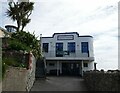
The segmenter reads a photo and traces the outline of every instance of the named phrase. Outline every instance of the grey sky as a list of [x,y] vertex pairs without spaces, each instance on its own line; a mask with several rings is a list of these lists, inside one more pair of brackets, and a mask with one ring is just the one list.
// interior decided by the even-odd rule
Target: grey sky
[[[118,1],[120,0],[33,0],[37,2],[35,2],[35,8],[32,15],[31,16],[32,21],[31,22],[26,28],[26,30],[30,31],[32,33],[34,30],[37,37],[38,36],[41,34],[43,35],[41,36],[52,36],[53,33],[58,32],[77,32],[81,35],[92,35],[94,38],[94,46],[95,62],[97,62],[97,65],[98,69],[106,69],[104,70],[111,69],[117,69],[118,67]],[[0,20],[3,20],[0,22],[0,26],[4,27],[7,24],[12,24],[14,23],[9,20],[3,14],[5,10],[6,6],[5,5],[4,7],[2,3],[2,8],[0,6]]]

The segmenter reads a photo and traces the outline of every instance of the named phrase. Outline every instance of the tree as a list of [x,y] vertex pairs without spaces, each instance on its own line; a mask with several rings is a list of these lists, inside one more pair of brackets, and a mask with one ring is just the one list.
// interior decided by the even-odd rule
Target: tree
[[32,12],[34,8],[34,3],[32,2],[9,2],[8,6],[9,4],[9,9],[8,7],[6,14],[7,12],[7,16],[11,18],[12,20],[17,22],[17,31],[23,31],[24,27],[32,20],[29,18],[32,13]]

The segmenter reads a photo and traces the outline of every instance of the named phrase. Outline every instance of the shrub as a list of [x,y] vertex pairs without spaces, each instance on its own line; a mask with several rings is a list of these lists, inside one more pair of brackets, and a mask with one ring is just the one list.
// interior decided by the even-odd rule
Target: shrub
[[29,52],[31,50],[28,46],[21,42],[17,40],[13,39],[12,38],[9,42],[9,50],[15,50],[20,51],[18,50],[28,51]]
[[12,38],[13,38],[20,42],[24,45],[25,45],[31,49],[33,54],[34,54],[35,57],[40,57],[41,56],[40,51],[41,51],[40,48],[40,43],[38,39],[37,41],[37,36],[36,38],[34,33],[32,34],[28,33],[30,32],[21,31],[19,32],[17,32],[12,34]]

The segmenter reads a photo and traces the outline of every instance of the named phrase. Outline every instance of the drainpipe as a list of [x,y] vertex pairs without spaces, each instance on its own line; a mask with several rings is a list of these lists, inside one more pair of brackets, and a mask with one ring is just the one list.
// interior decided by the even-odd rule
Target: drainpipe
[[96,68],[97,63],[94,63],[94,70],[97,70],[97,66]]

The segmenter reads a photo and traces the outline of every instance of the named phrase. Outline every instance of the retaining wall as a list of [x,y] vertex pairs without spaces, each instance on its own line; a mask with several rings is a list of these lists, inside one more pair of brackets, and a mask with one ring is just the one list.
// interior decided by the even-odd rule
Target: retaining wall
[[13,67],[8,67],[8,68],[5,74],[4,78],[2,82],[2,91],[30,91],[31,87],[32,87],[35,80],[35,75],[36,61],[34,56],[31,56],[31,60],[29,61],[31,61],[31,65],[29,66],[31,66],[28,70],[27,68]]
[[100,71],[92,71],[86,72],[84,73],[84,77],[83,77],[87,86],[90,91],[120,91],[120,71],[116,70],[117,71],[106,71],[108,72]]

